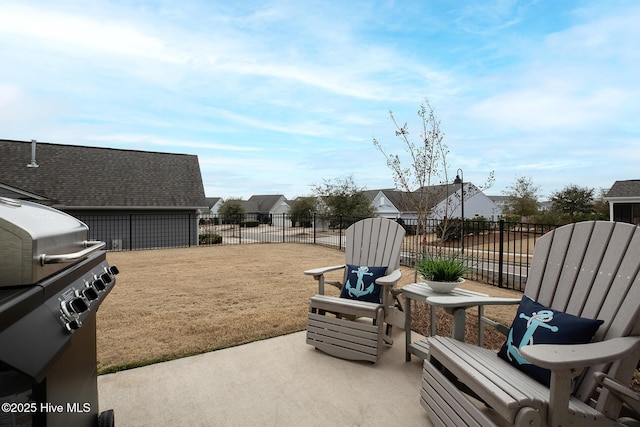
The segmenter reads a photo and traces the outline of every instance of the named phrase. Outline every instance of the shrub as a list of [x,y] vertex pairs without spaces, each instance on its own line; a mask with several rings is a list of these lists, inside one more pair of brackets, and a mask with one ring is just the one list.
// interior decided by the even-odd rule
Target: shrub
[[199,244],[203,245],[212,244],[221,244],[223,239],[221,235],[217,234],[212,234],[208,233],[206,234],[200,234],[199,237]]
[[260,224],[260,222],[256,220],[247,220],[240,223],[241,227],[246,228],[258,227]]
[[468,271],[463,262],[463,261],[454,256],[438,256],[428,255],[417,264],[416,269],[426,280],[448,282],[452,282],[456,281],[464,275]]

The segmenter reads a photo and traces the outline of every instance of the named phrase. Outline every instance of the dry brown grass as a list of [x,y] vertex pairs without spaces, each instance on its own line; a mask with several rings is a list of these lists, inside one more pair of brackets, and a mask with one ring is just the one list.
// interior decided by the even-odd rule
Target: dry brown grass
[[[336,249],[306,244],[254,244],[108,253],[108,261],[118,266],[121,272],[117,279],[117,284],[98,312],[98,368],[101,373],[182,357],[303,330],[306,326],[306,315],[309,300],[317,291],[316,280],[301,273],[306,269],[344,263],[344,253]],[[485,311],[488,316],[509,324],[514,316],[516,306],[499,306]],[[503,290],[469,281],[463,287],[499,296],[522,296],[519,292]],[[425,333],[428,323],[424,311],[417,307],[413,323],[415,331]],[[442,312],[439,316],[438,333],[450,334],[450,317]],[[496,348],[505,339],[486,331],[485,335],[486,347]],[[471,343],[476,341],[474,310],[470,310],[467,335]],[[413,282],[413,270],[404,267],[400,286]],[[328,286],[327,293],[337,295],[337,289]],[[333,273],[336,279],[342,273]]]

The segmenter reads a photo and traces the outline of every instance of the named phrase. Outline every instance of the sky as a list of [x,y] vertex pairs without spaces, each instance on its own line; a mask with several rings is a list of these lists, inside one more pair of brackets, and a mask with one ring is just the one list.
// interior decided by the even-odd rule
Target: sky
[[496,178],[486,195],[503,195],[521,178],[529,178],[543,199],[569,185],[608,190],[616,180],[640,179],[640,1],[536,1],[432,0],[428,1],[292,0],[254,1],[182,0],[0,1],[0,138],[198,155],[206,197],[248,198],[252,195],[283,194],[289,199],[312,194],[312,187],[350,177],[361,188],[371,190],[392,188],[396,185],[384,157],[372,142],[375,137],[387,153],[399,155],[407,167],[410,163],[404,144],[396,136],[390,111],[400,124],[407,123],[411,140],[420,144],[421,124],[417,111],[428,100],[445,135],[448,180],[452,182],[459,168],[465,181],[482,186],[492,171]]

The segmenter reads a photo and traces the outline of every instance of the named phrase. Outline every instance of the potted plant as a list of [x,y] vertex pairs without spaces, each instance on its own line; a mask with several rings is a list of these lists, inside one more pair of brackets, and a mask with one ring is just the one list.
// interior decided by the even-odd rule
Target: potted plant
[[448,293],[464,282],[463,275],[468,271],[463,261],[456,256],[450,256],[434,255],[428,254],[426,257],[419,261],[415,268],[421,277],[434,291],[442,293]]

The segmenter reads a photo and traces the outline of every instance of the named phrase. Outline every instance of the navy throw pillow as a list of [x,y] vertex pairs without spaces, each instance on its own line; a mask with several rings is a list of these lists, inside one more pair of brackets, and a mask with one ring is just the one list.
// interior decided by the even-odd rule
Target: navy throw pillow
[[509,331],[507,339],[497,355],[502,358],[541,383],[550,386],[550,370],[541,368],[533,364],[520,355],[519,349],[525,345],[546,344],[582,344],[591,342],[597,330],[603,321],[578,317],[543,306],[525,295],[522,299],[515,318]]
[[375,266],[360,266],[347,264],[347,279],[341,291],[340,297],[370,302],[381,303],[381,286],[375,284],[375,280],[385,275],[387,267]]

